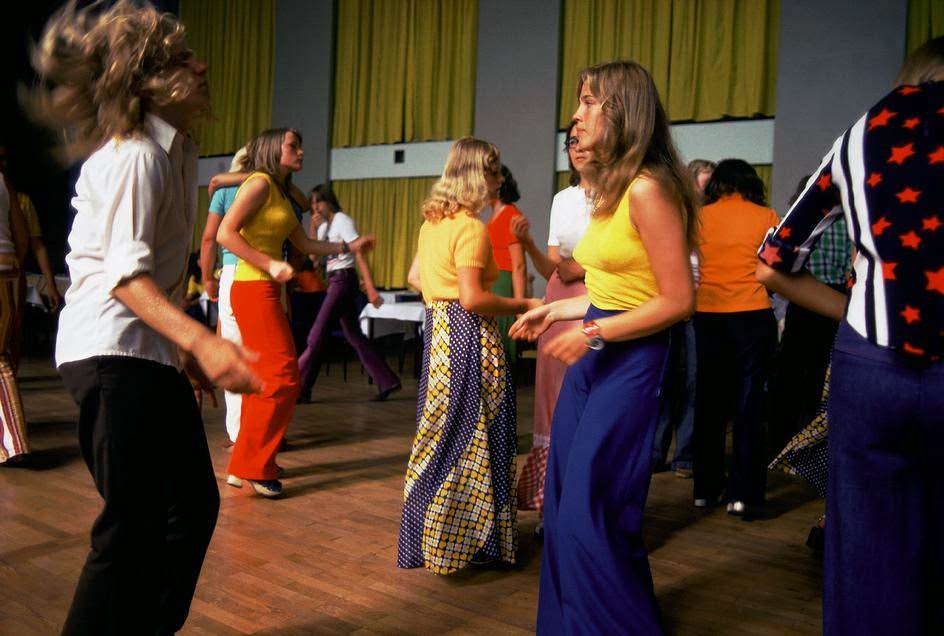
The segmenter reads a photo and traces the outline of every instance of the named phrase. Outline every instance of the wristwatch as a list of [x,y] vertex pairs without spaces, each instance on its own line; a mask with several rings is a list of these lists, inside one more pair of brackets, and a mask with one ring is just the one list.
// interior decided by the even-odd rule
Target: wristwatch
[[595,321],[592,320],[584,322],[581,328],[582,333],[587,337],[586,344],[588,349],[596,351],[602,350],[605,346],[605,342],[600,334],[600,327]]
[[350,248],[347,242],[345,241],[341,241],[341,254],[346,254],[350,252]]

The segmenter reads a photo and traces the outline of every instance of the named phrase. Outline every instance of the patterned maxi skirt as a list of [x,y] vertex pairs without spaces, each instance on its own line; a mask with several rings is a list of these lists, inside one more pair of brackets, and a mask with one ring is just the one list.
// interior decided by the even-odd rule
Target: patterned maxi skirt
[[515,393],[495,319],[465,311],[457,301],[434,301],[427,304],[424,337],[423,369],[418,392],[417,417],[418,427],[407,469],[398,552],[397,567],[410,568],[423,566],[438,574],[450,574],[468,565],[473,558],[478,561],[499,560],[514,563],[517,545],[515,493],[516,421]]
[[827,407],[830,379],[830,369],[827,369],[826,378],[821,403],[813,420],[796,435],[770,464],[769,469],[780,469],[787,473],[802,476],[812,485],[822,499],[826,496],[828,470],[827,462],[828,448],[828,428]]

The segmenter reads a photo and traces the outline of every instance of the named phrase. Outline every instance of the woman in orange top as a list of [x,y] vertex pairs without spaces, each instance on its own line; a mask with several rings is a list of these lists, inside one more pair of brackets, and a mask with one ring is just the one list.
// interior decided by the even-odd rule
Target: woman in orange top
[[[523,246],[510,227],[515,219],[524,216],[514,203],[521,199],[517,183],[507,166],[502,165],[501,172],[503,181],[495,199],[491,201],[492,213],[486,226],[494,260],[498,270],[498,277],[492,286],[492,292],[500,296],[520,300],[526,297],[526,288],[527,270]],[[495,318],[502,336],[505,352],[511,364],[512,373],[517,355],[516,341],[507,335],[508,329],[514,321],[512,316]]]
[[295,217],[288,198],[291,187],[291,174],[301,169],[303,160],[302,137],[297,130],[281,128],[264,131],[255,141],[251,149],[253,172],[240,188],[230,209],[220,224],[217,241],[239,257],[231,291],[231,302],[244,345],[259,354],[253,367],[264,383],[261,393],[245,395],[242,401],[240,429],[228,468],[230,485],[241,487],[243,479],[248,480],[256,493],[266,497],[276,497],[283,491],[275,458],[288,424],[292,417],[299,388],[299,371],[289,323],[281,304],[282,284],[294,276],[294,269],[282,259],[282,248],[286,238],[303,253],[321,255],[345,253],[373,243],[373,237],[363,237],[349,244],[310,240]]
[[[764,388],[772,355],[776,346],[776,323],[766,289],[755,278],[757,251],[769,229],[779,224],[779,216],[766,205],[764,185],[753,168],[743,160],[727,159],[717,165],[705,189],[705,205],[701,212],[700,284],[697,290],[695,319],[697,371],[694,443],[694,506],[704,507],[717,502],[726,491],[729,514],[746,515],[749,508],[763,504],[766,481],[765,436],[763,417]],[[725,425],[729,417],[733,420],[734,443],[732,468],[729,477],[724,474]]]

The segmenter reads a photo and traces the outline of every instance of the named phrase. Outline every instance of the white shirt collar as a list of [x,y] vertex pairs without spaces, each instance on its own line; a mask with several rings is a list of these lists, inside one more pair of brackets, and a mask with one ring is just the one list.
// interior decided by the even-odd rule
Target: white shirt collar
[[149,137],[150,137],[164,149],[166,153],[170,154],[172,146],[179,131],[164,120],[158,116],[152,113],[146,113],[144,123],[145,130]]

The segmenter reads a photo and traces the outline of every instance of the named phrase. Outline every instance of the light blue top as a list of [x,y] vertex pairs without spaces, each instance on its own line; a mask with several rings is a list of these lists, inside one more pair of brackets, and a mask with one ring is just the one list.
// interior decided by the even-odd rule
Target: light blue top
[[[224,216],[231,206],[235,199],[238,188],[237,186],[229,186],[218,189],[214,193],[209,206],[209,212],[220,216]],[[222,256],[221,259],[222,265],[235,265],[238,261],[238,257],[223,246],[220,246]]]

